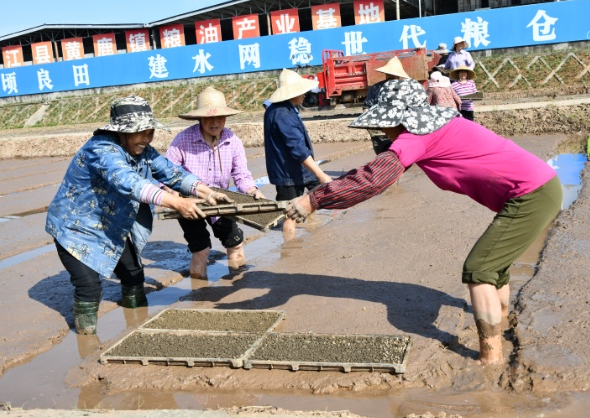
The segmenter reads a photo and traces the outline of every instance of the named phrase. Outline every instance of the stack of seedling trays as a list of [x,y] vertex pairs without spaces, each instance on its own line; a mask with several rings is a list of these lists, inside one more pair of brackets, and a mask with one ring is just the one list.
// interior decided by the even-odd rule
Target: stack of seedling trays
[[100,358],[101,363],[127,363],[175,365],[209,367],[220,366],[249,369],[254,368],[348,372],[357,371],[404,373],[412,339],[408,336],[378,335],[351,335],[274,332],[285,315],[283,311],[258,310],[217,310],[167,309],[160,313],[107,350]]
[[[285,218],[284,211],[289,201],[277,201],[266,199],[260,199],[256,200],[252,196],[219,188],[211,187],[214,191],[226,194],[230,198],[234,200],[234,204],[223,204],[211,206],[200,203],[198,205],[201,210],[209,217],[214,216],[222,216],[234,218],[238,222],[249,226],[264,232],[278,225],[280,221]],[[172,209],[162,208],[157,214],[159,220],[176,219],[181,217],[179,213]]]

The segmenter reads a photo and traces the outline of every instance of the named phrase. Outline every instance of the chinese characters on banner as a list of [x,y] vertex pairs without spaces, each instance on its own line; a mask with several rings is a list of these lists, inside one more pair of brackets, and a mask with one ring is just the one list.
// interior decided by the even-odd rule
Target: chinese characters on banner
[[354,2],[355,25],[356,24],[377,23],[381,22],[385,22],[384,9],[384,4],[383,0],[359,0]]
[[237,40],[240,39],[260,37],[260,33],[258,15],[254,14],[250,14],[252,15],[236,16],[232,17],[233,39]]
[[117,53],[116,41],[114,33],[109,33],[105,34],[93,35],[94,54],[96,57],[113,55]]
[[201,44],[214,43],[222,41],[221,28],[220,19],[209,19],[211,20],[206,20],[195,22],[196,40],[197,44]]
[[294,8],[292,9],[287,9],[274,11],[270,13],[270,17],[272,26],[272,34],[283,34],[287,33],[300,32],[298,9]]
[[83,41],[81,37],[77,37],[75,38],[70,38],[61,40],[61,44],[63,60],[66,61],[80,59],[84,58],[84,54]]
[[325,29],[332,28],[341,27],[341,22],[340,7],[339,3],[332,3],[330,4],[320,5],[311,7],[312,17],[313,30]]
[[4,65],[5,68],[10,68],[23,66],[24,64],[22,48],[19,44],[14,46],[10,46],[2,47],[2,53]]
[[185,46],[184,28],[183,24],[175,24],[164,26],[159,28],[160,40],[161,48],[165,49],[168,48],[172,48],[181,46]]
[[134,52],[146,51],[151,49],[149,39],[150,41],[149,33],[147,29],[140,29],[136,30],[130,30],[125,32],[127,51],[131,53]]
[[53,54],[51,41],[42,42],[36,43],[31,44],[32,57],[34,65],[50,63],[55,62],[54,54]]

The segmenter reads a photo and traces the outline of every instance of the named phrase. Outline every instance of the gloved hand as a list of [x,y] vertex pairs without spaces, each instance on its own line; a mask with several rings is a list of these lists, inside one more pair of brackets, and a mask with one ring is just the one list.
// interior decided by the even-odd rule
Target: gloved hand
[[265,199],[265,198],[264,194],[260,190],[256,188],[253,192],[250,193],[251,196],[255,198],[254,199],[258,200],[261,199]]
[[296,221],[298,223],[302,223],[309,216],[311,212],[302,206],[299,202],[300,198],[296,198],[291,200],[285,210],[286,216],[291,219]]
[[222,193],[218,192],[212,192],[206,199],[206,203],[212,206],[224,203],[228,204],[230,203],[234,203],[234,200],[233,200],[226,195]]

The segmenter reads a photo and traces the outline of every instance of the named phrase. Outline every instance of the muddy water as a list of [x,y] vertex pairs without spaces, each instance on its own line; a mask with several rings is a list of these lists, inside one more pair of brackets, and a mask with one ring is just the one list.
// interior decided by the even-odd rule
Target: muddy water
[[[84,337],[69,333],[62,342],[28,362],[9,369],[0,379],[0,400],[10,400],[12,405],[27,408],[57,408],[162,409],[201,409],[248,405],[263,405],[270,404],[289,410],[349,410],[360,415],[375,417],[400,417],[407,414],[444,411],[467,417],[560,417],[585,416],[590,407],[590,398],[586,393],[558,394],[544,397],[488,391],[456,393],[441,390],[413,389],[390,390],[372,393],[341,393],[334,395],[311,395],[295,391],[236,390],[230,391],[173,391],[149,390],[109,391],[107,387],[99,384],[88,385],[81,388],[67,386],[66,377],[67,371],[78,366],[81,360],[106,348],[101,341],[111,341],[191,292],[199,289],[229,286],[232,278],[223,258],[209,266],[210,282],[198,281],[185,278],[165,289],[149,294],[149,308],[133,311],[117,308],[100,317],[99,335],[95,337]],[[249,258],[256,260],[257,267],[272,263],[281,255],[276,250],[282,243],[282,238],[277,231],[271,231],[265,238],[251,241],[247,246]],[[517,262],[513,268],[512,293],[514,298],[521,287],[532,275],[544,239],[540,239]],[[332,214],[323,213],[315,227],[330,221]],[[163,373],[175,373],[169,369],[163,369]]]

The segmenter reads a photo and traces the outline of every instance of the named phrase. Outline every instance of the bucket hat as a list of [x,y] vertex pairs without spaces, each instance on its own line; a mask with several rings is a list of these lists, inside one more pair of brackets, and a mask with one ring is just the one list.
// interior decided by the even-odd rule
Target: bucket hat
[[300,76],[297,72],[287,69],[283,69],[279,77],[279,86],[268,100],[272,103],[276,103],[288,100],[306,93],[312,89],[317,87],[319,83],[317,80],[311,80]]
[[130,96],[121,98],[114,100],[111,106],[110,113],[110,123],[98,129],[105,131],[128,133],[134,133],[152,129],[163,129],[170,131],[167,127],[156,120],[153,115],[152,109],[146,100],[137,96]]
[[449,50],[447,48],[447,44],[445,43],[439,43],[438,47],[433,51],[440,54],[448,54],[449,52]]
[[465,44],[465,48],[469,48],[470,46],[470,44],[462,37],[457,36],[457,37],[454,38],[453,45],[453,51],[458,43],[464,42]]
[[451,79],[456,80],[458,80],[458,73],[461,71],[466,71],[468,75],[467,74],[467,79],[472,80],[476,78],[475,72],[470,68],[466,66],[460,66],[451,71],[449,75]]
[[434,71],[430,76],[428,87],[449,87],[451,86],[450,79],[441,73],[437,71]]
[[428,95],[420,83],[415,80],[388,80],[383,86],[377,103],[351,123],[348,127],[366,129],[370,128],[379,129],[402,125],[410,132],[414,134],[427,134],[435,131],[443,126],[460,113],[455,109],[437,106],[431,106],[427,103]]
[[197,96],[197,108],[190,112],[178,116],[179,118],[187,120],[195,120],[204,117],[229,116],[240,113],[241,111],[233,109],[227,106],[224,94],[211,86],[210,86],[201,91]]
[[386,65],[382,67],[377,68],[375,70],[383,73],[401,77],[408,79],[410,78],[403,68],[402,64],[398,57],[393,57],[388,61]]

